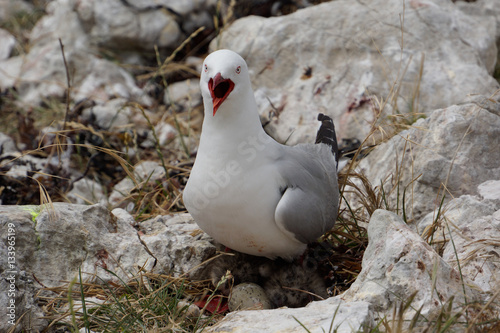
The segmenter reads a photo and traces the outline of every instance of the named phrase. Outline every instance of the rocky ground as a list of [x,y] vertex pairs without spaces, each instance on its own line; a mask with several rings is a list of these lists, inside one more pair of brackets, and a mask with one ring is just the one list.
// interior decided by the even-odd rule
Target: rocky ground
[[[154,1],[94,0],[6,1],[0,1],[0,217],[1,331],[119,330],[198,331],[203,327],[212,332],[258,332],[336,331],[463,330],[494,331],[499,328],[500,256],[500,7],[497,0],[457,1],[417,0],[329,1]],[[328,246],[315,244],[308,252],[310,267],[223,254],[212,239],[199,230],[180,200],[196,153],[203,113],[197,78],[204,55],[219,48],[229,48],[241,54],[248,62],[263,125],[276,140],[290,144],[314,141],[318,111],[334,118],[338,136],[346,144],[357,140],[372,151],[340,174],[344,196],[337,228],[323,239]],[[241,311],[233,305],[225,317],[188,305],[204,296],[214,299],[231,294],[230,282],[255,282],[265,291],[247,291],[232,298],[257,299],[258,311]],[[144,292],[125,312],[138,311],[137,320],[129,326],[105,326],[96,319],[107,313],[102,306],[118,295],[125,298]],[[142,302],[154,296],[170,312],[146,316]],[[233,273],[227,282],[217,283],[228,268]],[[161,297],[157,285],[168,286],[169,296]],[[297,308],[266,309],[284,305]],[[206,269],[217,265],[219,273]]]

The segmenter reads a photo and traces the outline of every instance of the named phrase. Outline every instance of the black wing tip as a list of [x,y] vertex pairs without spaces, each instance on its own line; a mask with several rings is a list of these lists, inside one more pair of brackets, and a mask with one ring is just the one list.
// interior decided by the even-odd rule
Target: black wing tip
[[322,113],[319,113],[317,119],[319,121],[328,120],[332,120],[331,118],[327,116]]
[[332,118],[322,113],[319,113],[317,119],[319,121],[321,121],[321,125],[317,133],[316,143],[322,143],[326,144],[331,147],[332,153],[334,154],[337,164],[339,159],[339,153],[337,139],[334,124]]

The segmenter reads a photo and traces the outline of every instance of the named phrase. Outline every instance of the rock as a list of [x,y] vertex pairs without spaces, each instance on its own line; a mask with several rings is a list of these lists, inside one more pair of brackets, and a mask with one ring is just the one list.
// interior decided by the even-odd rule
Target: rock
[[[146,250],[139,240],[135,229],[127,222],[113,216],[105,207],[98,205],[89,206],[60,203],[54,203],[41,211],[39,206],[26,207],[0,206],[0,216],[2,224],[14,223],[16,232],[16,256],[18,269],[35,275],[37,280],[44,286],[53,287],[62,285],[65,281],[69,281],[78,276],[78,272],[81,267],[83,279],[91,278],[96,274],[100,277],[100,281],[117,281],[117,276],[125,281],[136,273],[139,267],[143,267],[148,270],[152,268],[155,260]],[[116,276],[109,273],[103,269],[113,271]],[[2,237],[6,231],[2,226]],[[31,216],[36,216],[33,221]]]
[[77,204],[95,204],[99,203],[104,205],[107,204],[107,198],[101,185],[97,182],[91,179],[83,178],[73,183],[73,187],[66,195],[71,202]]
[[[134,166],[134,176],[139,183],[147,181],[151,184],[153,184],[164,179],[165,175],[165,170],[159,162],[153,161],[143,161]],[[130,193],[135,189],[137,184],[131,179],[128,177],[122,180],[117,184],[115,186],[109,198],[109,202],[112,207],[117,207],[118,205],[125,207],[134,200],[129,198]],[[128,207],[128,209],[132,209],[134,207]]]
[[13,49],[16,44],[16,40],[14,36],[7,31],[3,29],[0,29],[0,61],[2,61],[9,58]]
[[452,237],[455,237],[457,230],[468,226],[475,219],[491,215],[500,207],[492,202],[480,200],[477,196],[464,195],[450,201],[441,208],[442,212],[438,218],[437,212],[431,212],[418,221],[417,228],[418,232],[422,237],[435,245],[435,249],[440,252],[450,239],[450,232]]
[[12,57],[5,60],[0,60],[0,90],[6,90],[12,88],[17,82],[20,76],[23,63],[23,59],[20,57]]
[[76,0],[59,0],[55,1],[50,1],[45,8],[47,15],[43,16],[35,25],[31,31],[30,36],[30,54],[33,47],[47,50],[51,50],[50,46],[53,45],[55,49],[59,52],[58,57],[62,62],[62,54],[59,46],[58,39],[61,39],[66,49],[65,51],[77,49],[84,50],[90,46],[89,40],[81,26],[80,22],[74,10]]
[[[7,332],[13,327],[17,320],[21,320],[13,332],[22,332],[22,329],[34,332],[41,332],[48,326],[49,322],[44,316],[42,309],[37,304],[39,300],[37,296],[38,287],[31,274],[24,271],[15,270],[15,273],[10,273],[9,270],[2,270],[0,273],[2,277],[0,280],[0,287],[3,292],[0,295],[0,302],[1,306],[0,315],[5,319],[0,322],[0,331]],[[3,248],[1,250],[3,255]]]
[[137,227],[137,223],[133,217],[125,210],[120,208],[116,208],[111,211],[114,216],[115,216],[124,223],[127,223],[131,225],[132,226]]
[[[144,131],[147,136],[144,141],[141,142],[140,145],[141,148],[156,148],[157,144],[161,147],[165,147],[176,140],[178,132],[173,126],[164,122],[160,122],[155,125],[154,129],[156,137],[151,130]],[[176,148],[181,146],[179,145],[175,145]]]
[[85,33],[74,7],[76,0],[58,0],[50,2],[47,6],[47,15],[41,18],[32,30],[30,37],[30,49],[28,55],[8,59],[16,65],[21,61],[21,68],[16,67],[8,73],[9,83],[16,84],[20,99],[24,104],[37,105],[41,103],[43,99],[51,97],[62,98],[65,94],[67,86],[66,70],[63,59],[59,38],[64,46],[64,51],[72,84],[72,98],[78,100],[86,98],[102,103],[117,97],[122,97],[148,106],[152,100],[141,91],[135,84],[131,75],[116,64],[96,56],[91,46],[91,41]]
[[182,32],[189,34],[198,28],[204,26],[208,29],[213,29],[214,23],[214,18],[216,7],[218,3],[217,0],[137,0],[132,2],[136,8],[141,8],[141,10],[145,10],[148,8],[153,8],[156,10],[166,10],[172,13],[176,16],[177,22],[180,25]]
[[375,311],[386,313],[396,304],[409,300],[411,295],[416,294],[410,307],[404,314],[405,320],[411,320],[419,308],[421,315],[428,319],[437,314],[450,298],[454,296],[453,311],[461,310],[460,306],[464,304],[464,291],[466,291],[468,303],[478,298],[478,294],[467,284],[463,285],[458,272],[452,268],[418,235],[407,226],[400,217],[393,213],[383,210],[376,210],[373,214],[368,225],[368,232],[369,242],[364,254],[361,271],[356,280],[346,292],[339,297],[348,302],[363,301],[370,303]]
[[82,120],[87,121],[91,121],[96,124],[99,128],[111,131],[118,131],[125,128],[130,124],[133,112],[132,108],[127,105],[127,100],[124,98],[116,98],[101,104],[96,105],[86,109],[82,113]]
[[199,79],[188,79],[190,80],[181,81],[170,84],[165,92],[164,99],[164,103],[167,105],[174,105],[177,112],[191,110],[195,107],[201,105],[202,101],[201,93],[199,87]]
[[80,71],[89,47],[88,39],[84,33],[75,14],[72,10],[72,1],[61,0],[49,3],[46,9],[48,14],[40,19],[31,31],[30,38],[30,51],[23,59],[23,63],[16,87],[18,89],[21,100],[26,103],[36,105],[41,103],[43,97],[64,97],[66,82],[66,72],[58,39],[60,38],[65,47],[65,54],[69,66],[68,70],[74,72],[74,83],[80,81],[87,72]]
[[271,309],[272,307],[271,303],[265,292],[264,288],[254,283],[242,283],[233,287],[229,301],[228,306],[230,311],[243,310],[256,310]]
[[452,268],[396,215],[385,210],[376,210],[368,225],[369,244],[363,259],[362,270],[353,284],[344,294],[321,301],[313,302],[304,308],[256,311],[244,311],[231,313],[223,320],[211,328],[209,332],[237,332],[240,327],[248,328],[249,332],[265,331],[270,332],[298,332],[304,329],[297,321],[312,332],[329,331],[330,324],[340,332],[352,332],[364,327],[373,327],[375,313],[390,319],[393,307],[403,301],[407,301],[417,291],[410,308],[404,314],[404,319],[410,321],[415,314],[417,309],[421,309],[420,315],[431,320],[453,296],[453,311],[461,310],[464,300],[463,291],[467,291],[467,300],[470,302],[478,299],[478,293],[467,285],[463,286],[458,272]]
[[[26,263],[32,259],[35,253],[34,251],[37,241],[37,237],[34,231],[33,225],[34,225],[29,212],[18,206],[0,206],[0,232],[1,236],[0,249],[0,277],[0,286],[3,291],[0,296],[0,315],[5,319],[0,322],[0,331],[7,332],[13,325],[10,320],[16,321],[20,319],[22,314],[26,311],[26,314],[21,321],[21,326],[25,328],[32,328],[40,331],[48,324],[47,320],[43,319],[43,312],[37,305],[37,299],[36,294],[37,290],[40,286],[33,279],[33,271],[27,270]],[[14,308],[14,313],[10,310]]]
[[147,5],[143,0],[141,5],[131,2],[115,0],[105,1],[96,1],[91,1],[81,2],[75,7],[83,26],[91,39],[93,43],[107,48],[122,49],[130,49],[139,48],[145,50],[153,51],[155,45],[161,48],[166,47],[175,47],[180,39],[181,35],[180,29],[173,15],[166,10],[162,10],[155,1],[150,1]]
[[[490,16],[475,17],[466,15],[450,1],[411,1],[404,7],[400,0],[361,2],[337,0],[310,7],[282,17],[263,18],[254,16],[238,19],[212,43],[211,48],[229,48],[241,54],[248,62],[261,114],[267,117],[269,112],[271,123],[267,129],[282,142],[290,136],[288,143],[313,142],[317,126],[316,117],[319,111],[335,119],[338,137],[365,139],[383,103],[385,104],[384,115],[411,112],[429,113],[433,110],[461,102],[471,93],[489,95],[499,88],[499,83],[490,76],[496,61],[496,20]],[[437,95],[435,87],[441,87]]]
[[191,276],[196,278],[203,262],[215,254],[215,247],[211,242],[211,238],[201,231],[189,214],[180,214],[172,216],[159,216],[149,220],[140,223],[141,236],[140,237],[141,241],[155,257],[157,261],[155,268],[155,272],[161,274],[169,274],[177,277],[182,276]]
[[369,303],[365,302],[354,302],[346,303],[337,298],[331,298],[327,300],[318,302],[313,302],[304,308],[251,311],[239,311],[230,313],[222,320],[215,325],[208,328],[207,332],[241,332],[243,327],[244,331],[249,333],[266,332],[304,332],[304,326],[311,332],[327,332],[350,333],[354,331],[363,330],[364,327],[374,327],[374,313]]
[[12,17],[16,14],[22,12],[29,12],[33,11],[33,5],[29,2],[22,0],[18,0],[14,1],[10,0],[0,0],[0,21],[4,22],[5,21]]
[[177,309],[180,311],[185,311],[186,318],[187,317],[195,318],[200,317],[201,313],[201,311],[199,307],[192,303],[183,300],[179,300],[177,304]]
[[432,212],[419,222],[418,229],[427,239],[432,240],[436,248],[443,252],[443,258],[452,267],[458,271],[468,280],[473,282],[484,292],[490,295],[499,289],[500,283],[500,266],[499,262],[500,254],[500,245],[498,241],[500,237],[500,181],[488,181],[478,186],[479,196],[466,195],[453,199],[442,209],[443,213],[438,218]]
[[118,65],[106,60],[95,57],[89,54],[88,57],[77,60],[77,65],[74,66],[78,69],[75,75],[84,74],[86,75],[75,82],[77,83],[72,99],[77,100],[89,99],[100,103],[104,103],[117,97],[126,99],[147,106],[151,104],[151,99],[143,93],[141,89],[137,87],[131,75]]
[[190,0],[155,0],[121,1],[116,0],[107,2],[97,1],[80,2],[77,6],[77,11],[84,27],[94,43],[104,47],[118,50],[137,49],[152,51],[155,45],[161,48],[175,48],[181,40],[186,38],[199,27],[204,26],[209,29],[213,28],[213,14],[217,3],[213,0],[208,1]]
[[485,200],[491,200],[495,202],[500,203],[500,180],[490,180],[483,183],[478,186],[478,192],[479,196],[483,198]]
[[82,333],[95,333],[97,332],[88,329],[84,327],[83,328],[79,328],[81,329],[77,332]]
[[[497,0],[477,0],[473,2],[463,1],[456,1],[455,3],[457,7],[469,15],[476,16],[480,18],[487,16],[491,16],[495,18],[497,23],[496,36],[497,41],[498,57],[500,57],[500,8],[498,4]],[[499,65],[497,60],[497,66]]]
[[[40,206],[0,206],[0,273],[3,278],[0,282],[4,291],[10,290],[9,276],[13,275],[16,287],[13,298],[6,292],[0,295],[0,306],[6,319],[10,299],[15,299],[17,320],[27,310],[21,327],[42,330],[48,323],[43,317],[42,309],[37,306],[37,293],[43,287],[56,287],[78,278],[80,268],[83,280],[94,279],[98,282],[111,281],[121,284],[120,279],[126,282],[137,274],[140,269],[161,274],[171,274],[181,276],[193,271],[206,259],[215,254],[215,247],[209,242],[208,237],[200,231],[188,214],[160,217],[141,223],[142,233],[140,239],[134,226],[135,220],[123,209],[115,209],[112,214],[102,205],[89,206],[61,203],[54,203],[41,210]],[[8,331],[7,320],[3,320],[0,324],[1,331]],[[14,255],[7,254],[14,251]]]
[[[153,3],[158,3],[168,7],[177,13],[181,15],[187,15],[193,12],[200,11],[207,8],[211,7],[215,7],[217,4],[217,0],[162,0],[158,0]],[[151,0],[139,0],[138,3],[151,3]]]
[[24,155],[18,152],[14,152],[16,153],[9,154],[8,159],[12,161],[15,157],[14,163],[7,163],[5,167],[8,171],[6,173],[7,176],[19,179],[20,180],[26,178],[29,172],[37,170],[43,170],[45,166],[49,163],[48,159],[40,158],[35,156],[27,155],[29,154]]
[[443,258],[456,270],[460,269],[461,274],[468,280],[473,282],[484,292],[491,296],[500,290],[500,245],[498,241],[500,238],[500,209],[493,214],[485,217],[478,217],[470,221],[454,233],[453,242],[449,242],[444,249]]
[[[129,136],[131,140],[135,136],[139,137],[139,148],[154,148],[156,144],[155,138],[150,127],[152,123],[156,123],[155,129],[160,145],[165,145],[175,137],[177,133],[170,125],[163,123],[159,123],[158,116],[152,112],[134,103],[130,103],[126,98],[115,98],[105,102],[96,104],[84,109],[79,118],[79,122],[91,124],[97,130],[103,130],[111,132],[118,136]],[[126,154],[130,157],[134,156],[136,150],[125,143],[126,139],[123,139],[122,152]]]
[[9,136],[5,134],[0,132],[0,155],[4,155],[8,153],[13,153],[17,152],[17,151],[14,140]]
[[[177,137],[177,131],[174,127],[167,123],[160,123],[155,126],[155,130],[158,141],[158,145],[161,147],[165,147]],[[149,141],[152,145],[153,148],[156,144],[156,140],[153,136],[151,131],[149,131],[148,136]],[[144,143],[141,145],[144,147]]]
[[365,174],[374,186],[384,183],[384,192],[391,207],[396,207],[396,201],[399,201],[399,208],[405,194],[406,217],[410,221],[417,221],[431,211],[437,212],[443,196],[443,185],[447,186],[444,205],[452,198],[467,194],[473,195],[477,194],[477,186],[488,180],[500,180],[500,167],[496,161],[500,160],[500,94],[490,98],[478,96],[466,103],[433,111],[428,118],[419,120],[408,130],[403,131],[389,140],[375,148],[359,165],[359,171]]

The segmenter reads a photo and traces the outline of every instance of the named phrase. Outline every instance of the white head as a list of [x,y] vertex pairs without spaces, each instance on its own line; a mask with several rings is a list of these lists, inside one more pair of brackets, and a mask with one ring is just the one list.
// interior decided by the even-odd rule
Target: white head
[[200,81],[200,87],[204,101],[210,101],[214,116],[223,103],[227,103],[236,99],[239,95],[248,91],[251,86],[247,65],[244,59],[239,55],[232,51],[223,49],[214,52],[207,56],[203,64]]

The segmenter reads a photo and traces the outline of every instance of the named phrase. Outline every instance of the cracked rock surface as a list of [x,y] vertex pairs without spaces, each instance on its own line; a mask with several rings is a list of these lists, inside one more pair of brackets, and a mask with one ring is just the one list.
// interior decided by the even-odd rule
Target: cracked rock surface
[[[55,203],[41,210],[39,206],[0,206],[0,267],[1,285],[8,288],[8,277],[14,274],[16,283],[16,305],[29,311],[24,327],[43,327],[42,311],[36,304],[36,292],[43,287],[55,287],[77,278],[81,268],[82,280],[90,280],[98,275],[97,282],[108,281],[119,282],[118,278],[126,282],[138,272],[140,268],[153,272],[178,276],[188,272],[215,252],[215,247],[207,241],[207,235],[196,233],[197,227],[188,215],[164,216],[143,222],[143,232],[141,238],[133,225],[134,219],[123,209],[116,209],[112,212],[102,205],[79,205],[63,203]],[[8,261],[8,233],[15,235],[15,260],[12,267]],[[0,331],[6,331],[10,326],[3,320],[0,324]],[[0,300],[1,304],[8,304],[7,294],[3,292]],[[2,306],[1,311],[7,312],[6,306]],[[117,275],[110,274],[107,269]]]
[[231,49],[243,55],[252,71],[251,77],[262,116],[271,120],[268,130],[281,140],[289,143],[312,142],[316,127],[315,115],[320,111],[334,118],[338,137],[364,139],[371,129],[371,125],[383,104],[385,114],[416,112],[427,114],[436,109],[461,102],[471,93],[489,95],[499,88],[499,84],[492,76],[497,57],[496,20],[494,14],[478,16],[467,15],[450,1],[408,1],[390,0],[358,1],[337,0],[304,9],[287,16],[268,18],[251,16],[236,21],[210,46]]

